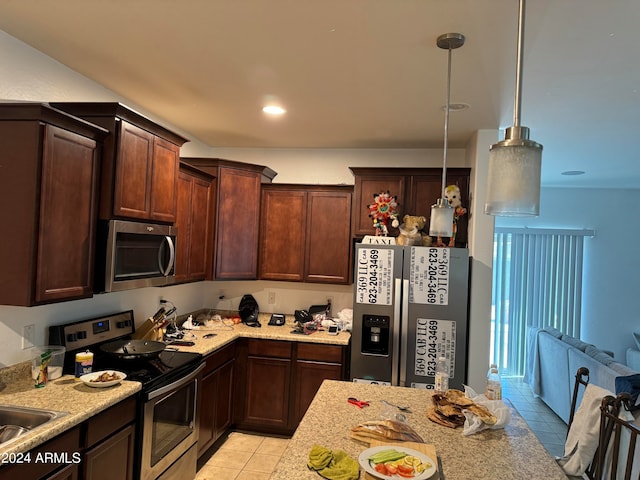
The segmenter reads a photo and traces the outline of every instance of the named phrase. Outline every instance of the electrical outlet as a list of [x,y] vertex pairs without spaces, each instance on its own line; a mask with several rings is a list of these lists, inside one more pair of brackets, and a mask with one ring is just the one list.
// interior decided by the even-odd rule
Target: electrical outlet
[[268,304],[272,305],[276,303],[276,296],[275,292],[269,292],[268,295]]
[[22,349],[27,349],[35,346],[35,324],[32,324],[23,326],[22,339]]

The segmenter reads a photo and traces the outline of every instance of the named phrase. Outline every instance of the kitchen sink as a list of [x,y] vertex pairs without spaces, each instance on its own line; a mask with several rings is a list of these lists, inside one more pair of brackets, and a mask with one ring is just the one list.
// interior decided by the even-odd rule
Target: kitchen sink
[[45,425],[49,422],[66,415],[65,412],[7,405],[0,405],[0,446],[5,446],[6,443],[16,439],[22,435],[34,430]]

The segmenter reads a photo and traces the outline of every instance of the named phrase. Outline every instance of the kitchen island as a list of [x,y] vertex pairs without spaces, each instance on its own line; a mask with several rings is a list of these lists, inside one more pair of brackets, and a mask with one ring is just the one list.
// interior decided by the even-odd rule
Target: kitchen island
[[[387,412],[394,414],[399,412],[383,404],[381,400],[386,400],[396,405],[409,406],[412,413],[406,413],[406,422],[420,434],[426,443],[434,445],[438,458],[438,465],[442,475],[439,480],[512,480],[544,478],[548,480],[565,480],[566,476],[542,445],[519,414],[511,406],[511,421],[504,429],[488,430],[465,437],[462,433],[462,428],[452,429],[435,424],[427,418],[426,411],[431,406],[430,391],[426,390],[325,380],[320,388],[271,476],[271,480],[317,480],[318,474],[307,468],[308,456],[313,445],[317,444],[332,450],[342,449],[355,459],[368,447],[348,437],[350,428],[365,421],[382,419]],[[361,409],[347,402],[348,397],[369,401],[370,405]]]

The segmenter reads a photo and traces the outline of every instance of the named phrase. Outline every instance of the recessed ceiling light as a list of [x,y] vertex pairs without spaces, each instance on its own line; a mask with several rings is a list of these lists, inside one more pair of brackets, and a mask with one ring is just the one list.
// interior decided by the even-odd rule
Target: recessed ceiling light
[[269,105],[262,108],[263,112],[267,114],[277,116],[282,115],[287,112],[286,111],[285,109],[279,106],[273,105]]
[[[449,108],[450,112],[466,110],[470,108],[470,105],[465,103],[450,103]],[[444,106],[441,106],[441,110],[446,110],[446,105],[442,105]]]
[[561,172],[562,175],[571,176],[577,176],[585,174],[585,172],[584,171],[576,170],[571,170],[567,171]]

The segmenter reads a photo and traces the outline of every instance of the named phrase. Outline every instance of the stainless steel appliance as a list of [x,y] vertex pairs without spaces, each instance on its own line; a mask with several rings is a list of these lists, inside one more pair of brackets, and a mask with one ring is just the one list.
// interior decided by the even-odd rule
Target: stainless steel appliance
[[135,331],[132,310],[57,326],[49,327],[49,343],[56,345],[65,345],[67,350],[63,372],[73,374],[75,353],[88,349],[94,352],[93,370],[115,369],[127,374],[127,380],[142,382],[142,389],[139,395],[135,447],[134,478],[145,480],[193,480],[196,474],[198,429],[197,424],[198,413],[196,407],[201,374],[204,364],[201,354],[165,349],[156,356],[140,356],[133,358],[103,351],[100,346],[129,338]]
[[96,274],[95,287],[96,291],[111,292],[153,286],[163,286],[175,282],[174,272],[176,239],[177,230],[174,226],[117,220],[99,222],[96,252]]
[[466,358],[467,350],[469,259],[468,250],[459,248],[413,247],[367,244],[356,244],[353,324],[351,354],[351,376],[354,381],[433,389],[436,363],[441,355],[447,358],[451,388],[461,388],[466,380]]

